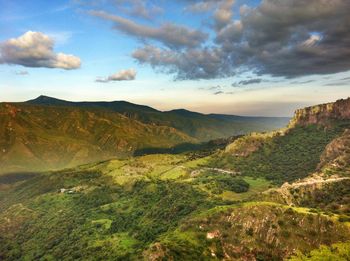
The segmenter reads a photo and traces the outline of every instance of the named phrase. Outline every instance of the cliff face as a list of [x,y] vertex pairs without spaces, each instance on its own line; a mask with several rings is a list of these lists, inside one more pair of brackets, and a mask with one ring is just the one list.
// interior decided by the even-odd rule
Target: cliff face
[[350,119],[350,98],[346,99],[342,99],[337,101],[333,103],[330,103],[318,105],[296,110],[295,114],[290,124],[291,127],[298,125],[304,126],[310,124],[324,124],[333,119],[344,120]]

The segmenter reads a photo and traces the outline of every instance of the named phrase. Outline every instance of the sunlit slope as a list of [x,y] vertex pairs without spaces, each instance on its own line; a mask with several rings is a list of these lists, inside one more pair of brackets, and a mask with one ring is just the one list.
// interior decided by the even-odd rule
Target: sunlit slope
[[306,260],[312,257],[330,260],[334,257],[346,257],[350,238],[350,199],[349,122],[347,118],[321,117],[323,122],[293,123],[287,129],[271,133],[254,134],[236,139],[222,151],[212,150],[210,154],[199,151],[175,155],[163,154],[102,161],[59,171],[43,173],[16,173],[0,176],[0,259],[9,260],[218,260]]
[[21,104],[0,104],[0,164],[1,172],[23,170],[27,171],[41,169],[60,168],[125,155],[131,155],[135,150],[149,147],[168,148],[186,142],[197,142],[196,140],[177,130],[170,127],[145,124],[117,113],[101,109],[83,109],[71,107],[40,106]]
[[260,177],[264,177],[278,184],[281,184],[286,181],[291,182],[308,176],[323,167],[329,166],[323,172],[330,172],[338,167],[348,171],[344,166],[349,160],[349,143],[350,115],[348,112],[350,109],[350,99],[327,104],[297,110],[295,116],[292,120],[288,128],[278,131],[267,133],[254,133],[238,139],[226,147],[225,151],[213,158],[212,165],[234,169],[244,175]]
[[[255,260],[281,260],[294,254],[297,250],[305,253],[323,244],[327,245],[350,240],[350,229],[337,213],[324,213],[307,207],[303,208],[268,202],[259,201],[259,193],[268,189],[268,183],[262,179],[256,180],[206,168],[207,158],[191,160],[182,155],[151,155],[130,159],[106,161],[63,171],[24,176],[14,174],[0,178],[0,258],[7,260],[43,260],[52,259],[69,260],[73,257],[77,260],[182,260]],[[232,181],[230,187],[220,182],[224,179]],[[231,197],[225,197],[230,192]],[[219,187],[223,193],[217,191]]]

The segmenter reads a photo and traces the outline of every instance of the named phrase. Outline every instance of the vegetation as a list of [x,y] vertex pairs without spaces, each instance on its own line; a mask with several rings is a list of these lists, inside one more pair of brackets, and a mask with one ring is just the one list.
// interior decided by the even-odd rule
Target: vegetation
[[195,185],[203,185],[214,194],[220,194],[224,192],[225,190],[228,191],[232,191],[236,193],[240,193],[247,192],[249,189],[250,184],[243,179],[241,178],[236,178],[229,174],[220,174],[210,171],[206,171],[205,173],[201,175],[197,178],[195,180],[193,183]]
[[[224,260],[349,260],[350,224],[349,155],[347,129],[350,125],[346,120],[329,122],[323,119],[327,124],[308,125],[303,115],[302,125],[293,120],[293,126],[283,131],[225,139],[194,145],[183,143],[171,150],[167,146],[192,137],[170,127],[149,125],[132,117],[147,117],[140,112],[163,114],[148,107],[141,107],[126,103],[118,103],[130,109],[130,115],[125,116],[115,112],[118,108],[117,103],[94,104],[93,113],[89,103],[73,104],[49,98],[50,106],[44,109],[38,105],[21,104],[21,110],[14,105],[0,105],[9,112],[0,121],[4,135],[0,141],[0,146],[8,146],[0,161],[9,158],[9,164],[17,164],[12,156],[27,152],[28,169],[49,159],[50,164],[73,162],[92,156],[95,149],[103,154],[98,157],[100,161],[58,171],[42,172],[17,172],[0,175],[0,260]],[[205,116],[180,110],[168,113],[196,119],[185,124],[190,124]],[[124,151],[124,156],[111,160],[104,160],[104,155],[111,152]],[[10,129],[13,128],[30,142],[20,145]],[[153,151],[146,150],[153,143],[162,144]],[[59,136],[57,143],[51,144],[51,138]],[[48,128],[52,121],[58,121],[54,128]],[[212,115],[205,117],[230,118],[225,116]],[[130,157],[137,150],[142,156]],[[297,182],[279,187],[283,182]],[[142,155],[147,152],[163,153]],[[44,144],[50,144],[47,149],[43,149]],[[66,155],[59,158],[58,153]],[[42,97],[40,102],[47,103]]]
[[[251,202],[241,205],[220,207],[192,219],[185,221],[179,229],[162,237],[159,243],[162,249],[163,260],[173,256],[175,260],[192,260],[223,259],[225,252],[225,257],[232,260],[242,260],[248,256],[252,256],[259,260],[282,260],[284,256],[293,253],[294,249],[298,249],[303,252],[311,250],[321,244],[327,244],[350,238],[350,230],[343,225],[331,221],[325,216],[307,213],[297,208],[288,208],[282,205],[262,202]],[[147,255],[152,256],[152,251],[159,251],[151,247]]]
[[150,107],[129,103],[124,101],[106,102],[72,102],[60,100],[45,96],[41,96],[36,99],[26,102],[30,104],[52,106],[64,106],[95,109],[98,108],[119,113],[143,123],[161,126],[166,126],[174,128],[192,137],[201,141],[205,141],[248,133],[252,131],[269,131],[281,128],[288,124],[289,118],[267,117],[245,117],[230,115],[211,114],[209,115],[193,112],[182,109],[163,112],[154,109]]
[[303,254],[300,252],[296,255],[290,258],[289,260],[292,261],[317,261],[321,260],[338,261],[345,261],[350,260],[350,244],[348,243],[337,243],[339,244],[334,244],[330,246],[322,246],[318,249],[312,251],[308,254]]
[[264,177],[269,180],[273,181],[277,184],[281,184],[284,182],[291,182],[305,177],[315,171],[317,166],[320,161],[320,157],[326,145],[333,139],[342,133],[344,125],[338,124],[331,128],[326,128],[315,125],[309,125],[305,127],[297,127],[289,130],[284,134],[277,134],[273,137],[267,137],[264,142],[260,142],[261,144],[257,150],[245,156],[233,156],[229,151],[221,155],[214,157],[210,165],[225,168],[233,169],[240,172],[244,175],[258,177]]

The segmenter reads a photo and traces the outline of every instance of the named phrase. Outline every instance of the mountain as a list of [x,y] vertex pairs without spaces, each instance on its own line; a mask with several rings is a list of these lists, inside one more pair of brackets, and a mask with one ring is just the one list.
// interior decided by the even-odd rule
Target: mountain
[[244,134],[254,131],[269,131],[281,128],[288,124],[289,118],[281,117],[243,117],[227,115],[210,114],[208,115],[181,109],[162,112],[147,106],[133,104],[124,101],[104,102],[71,102],[57,99],[45,96],[41,96],[37,98],[26,102],[30,104],[52,106],[64,106],[90,108],[102,108],[117,112],[146,124],[153,124],[159,126],[166,126],[174,128],[200,141],[207,141],[215,139]]
[[115,157],[132,155],[135,150],[153,147],[169,148],[182,143],[196,143],[197,140],[171,127],[146,124],[112,111],[99,108],[85,108],[65,106],[49,106],[33,105],[25,103],[2,103],[0,107],[0,121],[1,125],[0,134],[0,162],[1,172],[44,170],[55,169],[73,166],[84,163],[98,161]]
[[73,102],[61,100],[45,96],[41,96],[36,99],[21,103],[0,103],[0,161],[1,173],[16,171],[29,171],[57,169],[118,157],[159,152],[170,152],[177,153],[201,146],[199,144],[213,138],[232,136],[252,131],[264,130],[281,126],[286,123],[286,118],[249,118],[232,116],[234,120],[219,119],[213,116],[182,110],[175,110],[167,112],[161,112],[150,107],[121,101],[109,102]]
[[[347,260],[350,255],[350,159],[349,141],[350,117],[328,112],[329,118],[322,116],[316,122],[298,121],[298,112],[288,128],[268,133],[255,133],[237,138],[221,150],[213,150],[209,155],[200,151],[183,154],[158,154],[108,160],[63,170],[40,173],[14,173],[0,175],[0,260],[272,260]],[[50,112],[50,107],[44,107],[44,111]],[[347,104],[342,110],[350,109]]]

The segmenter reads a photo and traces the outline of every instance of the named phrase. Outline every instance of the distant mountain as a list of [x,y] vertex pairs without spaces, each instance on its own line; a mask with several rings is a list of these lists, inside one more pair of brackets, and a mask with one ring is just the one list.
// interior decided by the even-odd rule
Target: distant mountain
[[190,111],[184,109],[180,109],[162,112],[147,106],[139,105],[123,101],[103,102],[71,102],[57,99],[45,96],[41,96],[33,100],[27,101],[28,104],[52,106],[65,106],[89,108],[103,108],[120,113],[130,118],[135,119],[144,123],[153,125],[173,127],[200,141],[208,141],[214,139],[244,134],[254,131],[269,131],[281,128],[287,125],[290,119],[285,117],[246,117],[230,115],[212,114],[208,115]]

